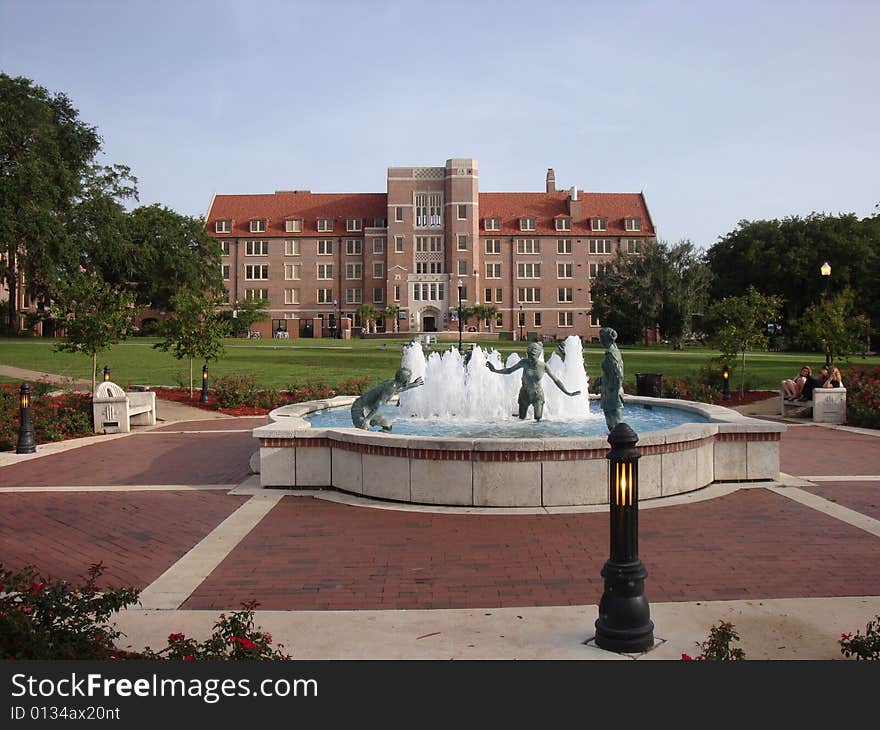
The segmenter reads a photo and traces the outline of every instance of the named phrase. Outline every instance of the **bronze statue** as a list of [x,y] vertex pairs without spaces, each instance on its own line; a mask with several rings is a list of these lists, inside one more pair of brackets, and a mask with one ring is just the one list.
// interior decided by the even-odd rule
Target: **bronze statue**
[[378,425],[385,431],[391,431],[392,427],[382,414],[380,409],[395,395],[424,384],[424,380],[420,377],[410,383],[411,371],[405,368],[399,368],[394,379],[387,379],[382,381],[355,400],[351,407],[351,417],[354,426],[361,429],[368,430],[374,425]]
[[580,391],[569,392],[558,378],[546,365],[541,358],[543,353],[543,347],[541,343],[533,342],[527,346],[527,357],[508,368],[498,369],[490,362],[486,362],[487,367],[493,372],[500,374],[511,374],[521,369],[523,370],[521,387],[519,392],[518,401],[519,410],[518,417],[525,420],[529,405],[533,405],[533,413],[536,421],[540,421],[543,415],[544,393],[540,382],[545,372],[561,391],[570,397],[580,395]]
[[601,402],[607,426],[609,431],[622,421],[623,398],[623,361],[616,343],[617,335],[616,331],[609,327],[603,327],[600,331],[599,336],[601,344],[607,349],[601,364],[601,375],[592,381],[590,389],[601,394]]

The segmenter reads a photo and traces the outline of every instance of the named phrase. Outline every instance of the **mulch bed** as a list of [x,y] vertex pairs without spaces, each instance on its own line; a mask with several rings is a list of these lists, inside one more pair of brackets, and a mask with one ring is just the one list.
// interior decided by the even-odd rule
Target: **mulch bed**
[[197,388],[193,390],[192,399],[188,388],[181,389],[163,388],[151,388],[156,394],[157,398],[175,402],[209,411],[218,411],[224,414],[234,416],[255,416],[268,414],[270,409],[245,406],[234,408],[218,408],[215,397],[209,392],[208,401],[204,403],[200,401],[201,389]]
[[713,404],[733,408],[745,405],[779,396],[779,391],[759,390],[747,391],[741,397],[738,391],[731,391],[730,400],[717,400]]

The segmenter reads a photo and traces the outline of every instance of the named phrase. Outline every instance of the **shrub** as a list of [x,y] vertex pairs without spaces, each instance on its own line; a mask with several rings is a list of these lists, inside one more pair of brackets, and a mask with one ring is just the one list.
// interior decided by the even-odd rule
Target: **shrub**
[[867,623],[864,637],[858,630],[855,635],[848,633],[842,634],[839,642],[842,654],[847,658],[852,657],[862,660],[880,660],[880,615],[878,615]]
[[245,405],[253,405],[259,392],[256,382],[256,375],[252,373],[244,373],[244,374],[221,376],[215,378],[213,383],[212,390],[219,408],[235,408]]
[[6,570],[0,564],[0,659],[103,659],[114,658],[116,651],[114,641],[123,634],[106,623],[111,614],[136,602],[138,593],[134,588],[98,589],[97,581],[105,568],[99,563],[90,566],[84,583],[78,586],[72,585],[65,581],[44,577],[31,565],[17,572]]
[[334,389],[337,395],[360,395],[366,392],[370,388],[369,376],[353,377],[340,382]]
[[720,620],[717,626],[711,626],[708,638],[703,642],[696,642],[701,651],[700,655],[693,657],[683,653],[681,657],[682,660],[745,660],[745,652],[740,648],[732,648],[730,645],[732,641],[739,641],[741,637],[736,633],[734,624]]
[[[91,395],[84,393],[70,392],[55,396],[49,396],[46,392],[49,386],[45,384],[35,384],[31,391],[31,418],[36,443],[43,443],[90,435],[94,434],[91,403]],[[20,424],[20,386],[12,382],[0,386],[0,451],[14,449],[17,443]]]
[[330,398],[335,396],[336,392],[322,380],[314,378],[307,378],[302,384],[288,384],[287,389],[290,402],[294,403],[312,400]]
[[254,601],[243,604],[243,609],[228,616],[221,614],[219,619],[214,625],[211,637],[203,642],[199,642],[180,633],[169,634],[166,647],[158,652],[147,647],[138,658],[151,659],[196,660],[286,660],[292,658],[282,652],[283,645],[279,644],[274,650],[271,646],[273,640],[271,635],[254,626],[254,610],[258,604]]
[[873,428],[880,428],[880,366],[850,366],[843,371],[843,384],[847,389],[847,424],[852,425]]

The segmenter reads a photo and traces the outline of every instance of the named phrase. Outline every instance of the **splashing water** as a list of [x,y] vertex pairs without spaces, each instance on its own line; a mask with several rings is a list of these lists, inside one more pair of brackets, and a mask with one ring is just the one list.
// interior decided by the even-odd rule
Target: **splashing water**
[[[485,351],[475,344],[468,360],[453,347],[442,353],[433,352],[426,357],[419,342],[414,342],[404,348],[401,366],[410,370],[413,378],[423,377],[425,385],[400,394],[401,414],[410,417],[429,419],[449,419],[483,421],[518,419],[518,394],[521,386],[522,370],[506,376],[494,373],[485,366],[487,361],[500,368],[513,366],[522,358],[513,352],[504,363],[498,350]],[[582,345],[579,336],[569,336],[561,346],[564,358],[554,351],[545,363],[570,392],[581,390],[581,395],[570,397],[563,394],[546,374],[542,380],[545,402],[542,420],[578,420],[601,417],[589,412],[588,379],[584,366]],[[534,417],[530,406],[528,418]]]

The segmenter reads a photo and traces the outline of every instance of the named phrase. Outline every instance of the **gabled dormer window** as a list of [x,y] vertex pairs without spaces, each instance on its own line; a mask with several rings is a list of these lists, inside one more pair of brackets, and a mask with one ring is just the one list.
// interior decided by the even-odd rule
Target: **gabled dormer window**
[[333,230],[333,219],[323,218],[318,218],[317,221],[317,230],[320,232],[329,232]]
[[484,221],[484,230],[489,231],[500,231],[500,218],[485,218]]
[[346,232],[356,232],[362,230],[362,219],[357,218],[357,219],[350,218],[346,220]]
[[227,233],[231,232],[231,222],[228,218],[223,220],[217,220],[215,223],[215,233]]
[[536,230],[536,222],[535,218],[527,217],[520,217],[520,231],[532,231]]
[[625,228],[626,231],[641,231],[641,218],[624,218]]
[[591,220],[591,231],[607,231],[607,218],[601,217],[592,217]]
[[250,233],[259,233],[266,232],[267,226],[267,219],[263,218],[259,218],[255,219],[250,219]]
[[555,226],[557,231],[571,231],[571,218],[564,216],[560,216],[555,218]]
[[285,219],[285,232],[290,233],[297,233],[302,232],[302,219],[297,218]]

